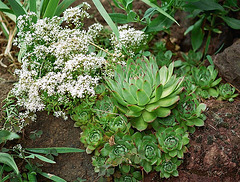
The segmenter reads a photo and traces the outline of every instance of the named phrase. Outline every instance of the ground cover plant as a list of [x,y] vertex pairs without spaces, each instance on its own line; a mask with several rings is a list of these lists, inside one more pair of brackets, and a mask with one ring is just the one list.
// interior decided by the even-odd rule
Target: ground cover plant
[[[57,117],[61,117],[66,120],[69,116],[75,123],[75,127],[80,127],[82,131],[80,140],[86,148],[86,154],[92,154],[92,165],[100,177],[107,177],[117,172],[121,174],[115,176],[115,181],[139,181],[144,179],[144,175],[154,171],[159,172],[161,178],[168,178],[172,176],[178,176],[178,168],[184,160],[184,155],[188,150],[190,137],[195,131],[195,127],[203,126],[206,117],[203,113],[206,109],[206,105],[201,103],[202,99],[215,98],[232,101],[237,95],[234,88],[227,84],[222,84],[214,65],[204,66],[201,61],[203,54],[193,51],[183,55],[184,60],[171,61],[173,53],[162,46],[161,54],[150,53],[145,45],[150,41],[152,36],[127,25],[119,26],[116,33],[105,29],[101,24],[97,23],[88,27],[84,27],[84,20],[90,16],[86,11],[91,7],[86,2],[77,7],[65,10],[62,17],[55,16],[40,18],[34,11],[19,16],[17,21],[18,31],[16,43],[20,49],[19,59],[22,67],[15,72],[19,79],[5,101],[4,107],[6,116],[3,125],[3,131],[7,130],[19,132],[28,124],[36,119],[35,112],[40,111],[46,111]],[[17,175],[16,167],[12,167]],[[31,152],[37,152],[33,148]],[[157,46],[155,51],[159,52]]]

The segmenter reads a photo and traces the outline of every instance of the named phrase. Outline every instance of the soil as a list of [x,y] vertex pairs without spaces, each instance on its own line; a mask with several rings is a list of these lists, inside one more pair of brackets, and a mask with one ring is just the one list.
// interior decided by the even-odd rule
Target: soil
[[[186,152],[183,162],[179,168],[179,177],[172,177],[169,179],[160,179],[159,174],[155,172],[145,175],[145,182],[159,182],[163,181],[176,182],[210,182],[214,181],[229,182],[235,182],[240,181],[240,130],[240,99],[238,96],[233,103],[226,101],[219,101],[212,99],[203,101],[207,106],[207,110],[205,113],[207,119],[204,126],[196,128],[196,132],[190,136],[190,141],[187,154]],[[10,145],[20,142],[23,147],[33,147],[37,148],[44,147],[72,147],[84,149],[84,145],[79,141],[81,129],[73,127],[74,123],[71,119],[65,121],[61,118],[57,118],[44,112],[37,112],[38,117],[37,121],[27,126],[23,131],[21,139],[13,142]],[[60,154],[55,158],[56,164],[46,164],[42,167],[43,171],[54,174],[61,177],[70,182],[74,181],[78,178],[86,179],[87,182],[94,182],[98,180],[97,174],[95,173],[91,164],[91,156],[84,153]],[[0,102],[5,99],[13,84],[16,79],[9,71],[10,62],[6,58],[2,61],[9,67],[0,66]],[[97,18],[91,20],[92,22],[96,21],[103,23],[104,21],[96,10],[92,8],[91,13]],[[185,32],[181,29],[179,34],[173,34],[179,45],[187,39],[183,40],[182,33]],[[32,133],[40,130],[44,133],[40,137],[33,140],[29,137]],[[7,42],[3,40],[0,44],[0,53],[4,52]],[[103,1],[104,7],[111,8],[107,1]],[[38,177],[38,181],[48,181],[44,178]],[[0,110],[1,117],[2,119],[2,110]],[[94,7],[91,0],[90,4]],[[108,181],[112,181],[109,177]],[[5,38],[1,36],[0,38]]]

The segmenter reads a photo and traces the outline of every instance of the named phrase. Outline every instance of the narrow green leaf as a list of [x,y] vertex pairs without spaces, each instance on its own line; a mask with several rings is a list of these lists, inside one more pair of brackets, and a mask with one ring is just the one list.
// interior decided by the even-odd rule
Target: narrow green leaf
[[157,11],[170,19],[179,25],[177,21],[167,13],[158,6],[150,1],[148,0],[142,0],[143,2],[147,4],[153,8],[156,8]]
[[0,163],[6,164],[7,165],[12,168],[15,172],[17,174],[19,174],[19,171],[17,166],[12,156],[7,153],[4,153],[0,152]]
[[12,10],[6,5],[1,1],[0,2],[0,11],[1,11],[5,14],[12,20],[15,22],[16,22],[16,16]]
[[110,27],[116,36],[119,41],[119,33],[118,29],[108,14],[99,0],[92,0],[94,4],[98,10],[99,12]]
[[234,29],[240,29],[240,20],[234,18],[228,17],[223,17],[225,16],[221,17],[227,25]]
[[52,164],[56,163],[56,162],[52,160],[38,154],[32,154],[28,156],[25,158],[30,158],[34,159],[35,157],[38,158],[38,159],[43,161],[44,162],[51,163]]
[[50,0],[41,0],[40,9],[40,16],[39,14],[40,18],[42,18],[45,12],[47,7]]
[[191,33],[191,40],[192,46],[194,51],[198,51],[197,50],[202,44],[204,36],[204,33],[201,27],[202,26],[203,18],[200,19],[195,23]]
[[29,3],[30,3],[30,7],[29,8],[31,12],[35,12],[36,14],[37,10],[36,5],[36,0],[30,0]]
[[62,147],[52,147],[50,148],[26,148],[25,150],[32,152],[44,154],[48,154],[53,150],[54,150],[58,153],[72,153],[79,152],[83,152],[86,150],[76,148]]
[[12,8],[12,9],[14,13],[17,17],[21,15],[23,15],[27,13],[25,9],[21,3],[19,2],[21,1],[15,0],[8,0],[9,3]]
[[13,132],[12,132],[5,130],[0,130],[0,144],[5,141],[10,140],[16,139],[20,138],[20,136]]
[[200,9],[205,11],[216,10],[224,11],[224,8],[219,4],[214,1],[216,0],[198,0],[200,1],[189,3],[192,4],[196,9]]
[[58,182],[67,182],[67,181],[53,174],[43,172],[39,172],[39,174],[53,181]]
[[56,11],[59,1],[60,0],[50,0],[46,8],[46,11],[44,13],[43,18],[48,17],[50,18],[53,17]]
[[180,99],[179,96],[174,96],[172,97],[168,96],[170,97],[166,97],[158,101],[157,104],[161,107],[168,107],[173,105],[174,104]]
[[116,23],[125,24],[130,22],[127,20],[127,15],[121,14],[123,13],[110,13],[109,15],[114,22]]
[[75,0],[63,0],[57,7],[56,11],[54,15],[56,16],[60,16],[74,1],[75,3]]

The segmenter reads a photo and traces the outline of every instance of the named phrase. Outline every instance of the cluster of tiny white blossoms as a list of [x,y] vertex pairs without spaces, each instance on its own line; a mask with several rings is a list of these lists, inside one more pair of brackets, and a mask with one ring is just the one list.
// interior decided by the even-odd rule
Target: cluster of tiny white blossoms
[[145,44],[147,40],[147,35],[143,33],[145,32],[139,30],[135,30],[135,29],[126,24],[127,25],[120,26],[118,27],[119,33],[119,41],[117,38],[115,34],[113,32],[111,35],[111,42],[114,48],[116,53],[123,52],[123,46],[127,52],[132,56],[134,56],[136,52],[141,46]]
[[[88,54],[88,48],[103,28],[100,24],[91,25],[87,31],[77,27],[80,16],[81,20],[89,16],[85,10],[91,7],[87,4],[85,2],[81,8],[71,8],[66,10],[62,19],[58,17],[39,19],[34,24],[33,18],[35,14],[31,12],[26,15],[20,16],[18,20],[18,24],[19,30],[17,42],[19,47],[25,51],[24,55],[21,60],[22,64],[21,69],[15,71],[19,78],[19,80],[11,92],[16,96],[18,105],[26,109],[29,113],[44,110],[47,106],[47,99],[52,96],[58,96],[58,104],[69,102],[73,99],[81,99],[87,96],[95,96],[95,88],[98,84],[104,71],[105,70],[101,70],[108,62],[102,57],[97,56],[95,53]],[[63,111],[55,110],[54,115],[58,117],[61,116],[66,119],[66,115]],[[68,26],[61,26],[62,20],[69,24],[70,21],[76,25],[73,29]]]
[[90,16],[87,12],[87,10],[91,8],[91,6],[87,3],[83,2],[81,8],[77,7],[67,9],[63,14],[63,18],[66,23],[71,25],[72,24],[77,27],[82,27],[83,23],[82,22],[85,18],[89,18]]

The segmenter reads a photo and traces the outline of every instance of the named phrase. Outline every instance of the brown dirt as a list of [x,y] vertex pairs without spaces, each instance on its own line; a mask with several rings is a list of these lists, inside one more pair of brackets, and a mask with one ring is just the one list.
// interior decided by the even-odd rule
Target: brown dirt
[[[184,162],[179,168],[179,177],[175,178],[173,177],[167,180],[160,179],[158,173],[154,172],[145,176],[145,182],[169,181],[174,182],[210,182],[214,181],[229,182],[233,182],[240,181],[240,144],[240,99],[239,97],[232,103],[225,101],[208,100],[204,102],[207,104],[208,109],[205,113],[207,117],[204,127],[197,128],[196,132],[191,135],[189,150],[185,155]],[[65,121],[59,118],[49,115],[45,112],[37,113],[38,117],[37,122],[32,123],[24,129],[24,134],[21,140],[14,142],[20,142],[25,147],[69,147],[84,148],[80,142],[79,137],[81,130],[73,127],[73,121],[69,120]],[[94,182],[98,179],[91,164],[91,156],[84,153],[75,153],[73,154],[61,154],[57,157],[55,157],[56,165],[44,164],[43,171],[57,175],[71,182],[75,180],[79,177],[89,182]],[[17,79],[8,72],[8,68],[0,67],[0,102],[5,99],[12,86],[12,82]],[[42,129],[43,133],[42,136],[34,140],[29,139],[31,132]],[[92,12],[99,22],[103,24],[104,20],[100,17],[95,8]],[[4,47],[6,46],[6,42],[0,42],[0,53],[4,52]],[[38,178],[38,181],[47,181],[46,179]],[[108,3],[107,1],[103,1],[105,8]],[[5,58],[4,62],[8,65],[10,64]],[[91,23],[96,20],[92,19]],[[92,7],[95,6],[91,3]],[[109,4],[107,7],[110,8]]]

